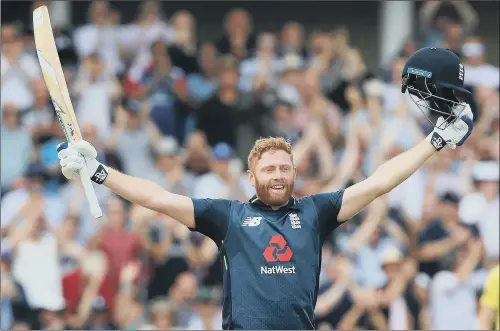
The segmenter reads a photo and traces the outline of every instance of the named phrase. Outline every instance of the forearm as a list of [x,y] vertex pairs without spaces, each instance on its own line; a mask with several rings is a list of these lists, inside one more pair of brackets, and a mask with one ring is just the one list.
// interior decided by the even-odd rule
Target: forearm
[[451,238],[447,238],[437,242],[433,242],[426,244],[421,248],[419,249],[418,256],[421,261],[431,261],[439,258],[443,256],[458,245],[458,242]]
[[133,177],[119,172],[119,171],[109,168],[109,172],[107,177],[103,184],[118,195],[133,203],[169,216],[185,225],[194,229],[194,208],[190,198],[169,192],[156,183],[145,179]]
[[315,314],[320,317],[326,315],[339,301],[344,293],[345,293],[346,287],[341,284],[337,284],[332,286],[329,290],[319,297],[318,300],[315,311]]
[[153,204],[155,197],[164,195],[166,191],[159,185],[151,181],[140,178],[129,176],[111,168],[109,168],[109,172],[107,177],[103,184],[117,194],[129,201],[149,209],[156,210],[158,207]]
[[479,329],[482,330],[490,330],[493,328],[494,324],[495,314],[495,310],[489,307],[483,305],[483,306],[480,307],[479,316]]
[[389,192],[408,178],[413,174],[432,156],[436,153],[436,150],[428,141],[424,140],[411,149],[396,156],[378,167],[371,177],[371,180],[375,182],[381,189],[384,194]]
[[469,250],[470,250],[466,257],[459,267],[456,273],[456,276],[459,282],[463,282],[467,279],[477,266],[480,259],[482,249],[482,245],[478,240],[470,245]]

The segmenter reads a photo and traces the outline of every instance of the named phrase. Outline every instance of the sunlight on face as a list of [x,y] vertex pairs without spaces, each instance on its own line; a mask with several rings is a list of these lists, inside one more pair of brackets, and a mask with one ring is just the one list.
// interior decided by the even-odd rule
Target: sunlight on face
[[295,169],[290,155],[286,152],[282,150],[274,150],[263,153],[260,160],[256,160],[253,171],[249,171],[249,177],[252,184],[255,188],[258,196],[262,201],[271,206],[276,207],[286,204],[288,200],[291,196],[293,191],[295,180]]

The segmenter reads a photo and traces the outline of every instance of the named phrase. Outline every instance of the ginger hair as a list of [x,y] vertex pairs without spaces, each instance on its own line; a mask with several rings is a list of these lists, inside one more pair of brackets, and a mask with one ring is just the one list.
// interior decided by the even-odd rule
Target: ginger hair
[[292,146],[288,141],[281,137],[271,137],[267,138],[262,138],[257,140],[254,145],[249,154],[248,159],[248,168],[252,170],[255,166],[255,162],[259,160],[265,152],[272,151],[282,150],[286,152],[290,155],[293,163]]

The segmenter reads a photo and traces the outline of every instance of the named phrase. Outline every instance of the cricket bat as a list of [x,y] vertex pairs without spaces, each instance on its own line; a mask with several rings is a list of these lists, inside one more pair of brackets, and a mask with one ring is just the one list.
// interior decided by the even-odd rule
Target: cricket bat
[[[38,59],[49,94],[59,121],[68,143],[75,143],[83,139],[76,118],[60,61],[55,42],[47,6],[40,6],[33,11],[33,25],[35,42]],[[80,176],[85,194],[89,203],[92,216],[96,218],[101,218],[102,214],[90,177],[85,166],[80,172]]]

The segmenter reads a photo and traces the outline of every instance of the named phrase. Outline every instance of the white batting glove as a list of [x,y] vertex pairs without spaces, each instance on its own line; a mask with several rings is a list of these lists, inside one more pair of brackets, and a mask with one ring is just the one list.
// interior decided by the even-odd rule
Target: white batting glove
[[456,119],[453,123],[445,127],[445,129],[438,128],[445,125],[445,121],[443,117],[439,117],[437,121],[436,126],[432,132],[425,138],[439,151],[447,145],[452,149],[456,149],[457,146],[460,146],[464,143],[471,133],[473,128],[473,114],[468,103],[461,103],[454,107],[453,111],[457,116],[460,111],[460,118]]
[[96,160],[97,152],[93,145],[86,141],[82,140],[74,144],[70,144],[66,142],[62,143],[57,146],[58,155],[63,175],[68,179],[72,179],[79,178],[81,169],[86,167],[90,176],[91,180],[98,184],[102,184],[108,175],[108,167],[102,164]]

